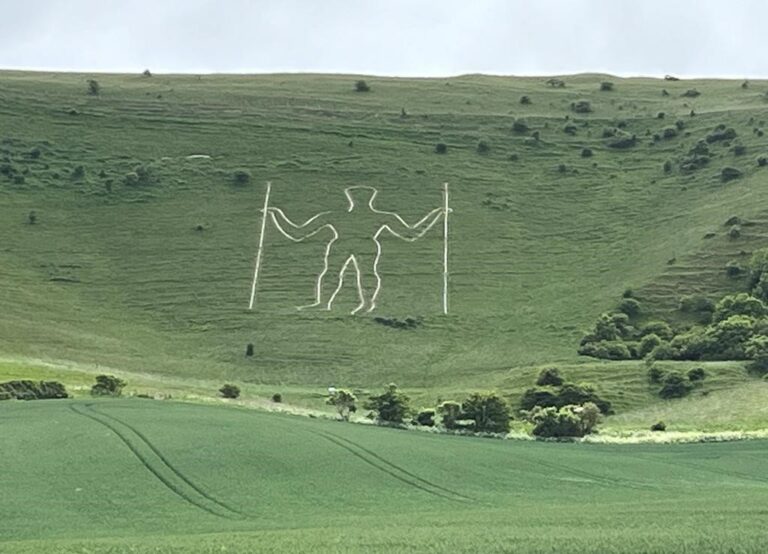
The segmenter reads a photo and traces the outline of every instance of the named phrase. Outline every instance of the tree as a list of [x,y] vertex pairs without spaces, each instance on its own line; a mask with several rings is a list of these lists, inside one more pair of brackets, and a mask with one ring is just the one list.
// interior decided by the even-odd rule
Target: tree
[[461,417],[461,404],[454,401],[445,401],[440,404],[437,409],[437,412],[441,419],[442,426],[446,429],[456,429],[456,423]]
[[357,398],[352,392],[345,389],[333,389],[326,401],[327,404],[335,407],[339,415],[344,421],[348,421],[351,413],[356,412],[356,406]]
[[112,375],[98,375],[96,378],[96,382],[91,389],[91,394],[94,396],[109,396],[118,397],[122,395],[122,390],[126,384],[126,382]]
[[557,368],[551,367],[553,368],[546,368],[540,372],[536,381],[536,385],[543,386],[560,386],[564,383],[564,379],[560,374]]
[[239,387],[235,385],[231,384],[225,384],[218,390],[222,397],[229,399],[235,399],[239,397],[241,392]]
[[716,305],[713,317],[713,322],[718,322],[723,321],[734,315],[744,315],[759,318],[768,315],[768,308],[760,299],[745,293],[724,296]]
[[764,373],[768,372],[768,336],[762,335],[753,336],[747,343],[746,348],[746,356],[752,360],[748,365],[748,368],[752,371],[759,373]]
[[90,79],[87,81],[88,89],[88,94],[94,96],[99,96],[101,89],[100,84],[96,80]]
[[379,422],[402,424],[404,419],[410,411],[409,404],[409,397],[403,393],[399,391],[397,385],[393,383],[388,385],[386,389],[381,395],[371,396],[365,404],[365,408],[374,411]]
[[677,371],[671,371],[663,379],[663,385],[659,393],[661,397],[666,399],[671,398],[679,398],[687,395],[691,391],[692,386],[689,380],[681,373]]
[[367,84],[365,80],[358,80],[355,84],[355,91],[358,92],[368,92],[371,90],[369,85]]
[[481,394],[483,393],[473,393],[461,405],[462,419],[474,420],[474,430],[480,432],[501,433],[505,433],[509,431],[509,424],[510,418],[509,409],[506,401],[495,393]]

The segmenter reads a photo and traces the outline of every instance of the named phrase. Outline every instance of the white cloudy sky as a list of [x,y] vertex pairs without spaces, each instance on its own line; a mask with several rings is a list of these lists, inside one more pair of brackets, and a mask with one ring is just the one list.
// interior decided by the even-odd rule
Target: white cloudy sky
[[106,71],[205,72],[335,72],[416,76],[449,75],[478,72],[502,74],[551,74],[598,70],[623,75],[701,75],[768,78],[768,2],[762,0],[230,0],[0,0],[0,68]]

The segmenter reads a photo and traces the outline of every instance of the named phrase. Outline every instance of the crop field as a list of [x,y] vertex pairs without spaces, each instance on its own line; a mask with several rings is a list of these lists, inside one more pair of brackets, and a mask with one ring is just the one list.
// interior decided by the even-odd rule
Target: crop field
[[764,467],[768,446],[765,441],[718,444],[619,446],[487,440],[408,432],[227,408],[134,399],[111,401],[88,400],[17,403],[3,405],[0,489],[0,549],[3,553],[328,552],[613,552],[762,553],[765,543],[765,500],[768,490]]

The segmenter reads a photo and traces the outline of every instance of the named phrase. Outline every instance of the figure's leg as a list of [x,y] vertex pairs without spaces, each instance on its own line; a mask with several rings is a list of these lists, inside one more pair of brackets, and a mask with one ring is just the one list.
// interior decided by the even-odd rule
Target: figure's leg
[[343,266],[344,260],[338,255],[337,250],[334,246],[335,239],[328,243],[324,253],[323,265],[315,283],[315,299],[313,303],[308,305],[300,306],[297,309],[301,310],[321,307],[326,310],[324,297],[327,297],[328,280],[333,283],[334,268],[338,265],[339,268]]
[[349,254],[347,250],[338,250],[336,255],[332,254],[329,258],[329,273],[331,282],[336,281],[336,285],[327,300],[323,299],[325,309],[331,310],[334,302],[337,296],[342,289],[344,284],[345,274],[353,279],[357,279],[356,264],[354,256]]
[[377,269],[378,254],[356,255],[356,259],[358,272],[358,285],[360,294],[361,304],[353,313],[363,310],[366,312],[370,312],[374,310],[376,305],[376,301],[380,288],[380,280]]

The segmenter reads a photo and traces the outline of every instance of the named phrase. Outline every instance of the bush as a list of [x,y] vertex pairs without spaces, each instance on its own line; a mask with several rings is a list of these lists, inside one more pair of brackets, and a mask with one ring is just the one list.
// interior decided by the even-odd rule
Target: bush
[[676,137],[678,134],[678,129],[675,127],[665,127],[662,131],[662,137],[665,139],[670,139]]
[[253,343],[248,343],[246,347],[245,357],[252,357],[254,354],[254,347]]
[[37,221],[37,216],[36,212],[33,210],[29,212],[28,217],[28,221],[29,225],[35,225]]
[[476,149],[478,154],[482,154],[480,155],[486,154],[490,151],[490,147],[487,142],[481,140],[481,141],[478,142],[477,147]]
[[431,427],[435,426],[435,422],[434,418],[436,413],[434,409],[424,409],[419,411],[414,419],[413,423],[417,425]]
[[96,80],[90,79],[87,82],[87,86],[88,94],[94,96],[98,96],[101,91],[101,86]]
[[365,80],[359,80],[355,82],[355,87],[354,87],[356,92],[368,92],[371,90],[369,85],[367,84]]
[[282,397],[281,393],[274,393],[271,398],[272,402],[275,403],[282,403]]
[[575,125],[571,124],[566,124],[563,129],[564,133],[565,133],[572,136],[577,134],[578,129]]
[[648,370],[647,375],[649,383],[654,384],[662,383],[661,382],[665,374],[663,370],[656,366],[651,366]]
[[0,400],[16,399],[21,400],[60,399],[68,398],[69,396],[63,384],[59,382],[53,381],[13,380],[8,382],[0,383]]
[[690,382],[699,382],[704,380],[706,376],[706,371],[702,367],[698,367],[692,369],[687,372],[687,377]]
[[641,340],[637,351],[638,357],[643,358],[649,354],[658,346],[662,343],[661,339],[657,334],[651,333],[644,336]]
[[72,179],[77,180],[78,180],[82,179],[85,175],[85,169],[83,165],[77,165],[72,171],[71,175]]
[[746,355],[751,361],[747,366],[750,371],[761,374],[768,372],[768,336],[762,335],[758,335],[751,338],[747,343],[745,350]]
[[714,312],[715,308],[714,302],[710,299],[702,295],[686,295],[681,297],[679,307],[680,311],[689,313]]
[[633,298],[624,298],[620,303],[618,307],[619,311],[631,317],[638,315],[640,313],[641,307],[639,301]]
[[595,405],[589,403],[582,406],[570,405],[559,408],[551,407],[535,409],[529,417],[534,424],[532,432],[535,436],[553,438],[580,437],[592,432],[599,419],[599,411]]
[[526,95],[524,95],[520,97],[520,104],[525,105],[529,105],[532,103],[530,97]]
[[700,96],[701,93],[695,89],[689,89],[680,95],[683,97],[687,97],[694,98]]
[[663,421],[659,421],[655,423],[650,427],[650,431],[657,432],[662,432],[666,431],[666,425]]
[[122,395],[122,390],[125,386],[126,382],[112,375],[98,375],[96,378],[96,382],[91,389],[91,395],[96,396],[107,396],[118,397]]
[[514,121],[512,128],[513,132],[520,134],[527,133],[530,129],[526,121],[522,119],[519,119]]
[[741,156],[746,154],[747,150],[746,146],[742,145],[737,145],[733,147],[733,152],[735,156]]
[[768,157],[766,156],[759,156],[756,161],[757,161],[757,166],[762,167],[768,166]]
[[726,295],[717,303],[713,315],[713,322],[717,323],[725,320],[735,315],[742,315],[757,318],[765,317],[768,313],[768,307],[759,299],[747,293],[739,293],[734,295]]
[[457,423],[461,418],[461,404],[453,401],[445,401],[438,406],[437,413],[440,417],[442,426],[449,430],[457,428]]
[[588,385],[579,385],[572,383],[564,383],[560,389],[532,388],[525,391],[520,401],[520,409],[526,411],[530,411],[537,407],[551,407],[560,408],[567,405],[574,404],[578,405],[590,402],[596,405],[603,414],[609,414],[613,412],[611,403],[599,397],[592,387]]
[[124,179],[124,183],[129,186],[148,186],[156,183],[158,179],[154,169],[151,165],[142,164],[135,167],[133,171],[127,174]]
[[238,386],[231,384],[224,384],[219,390],[220,395],[224,398],[231,399],[237,399],[240,395],[240,389]]
[[742,171],[736,168],[727,166],[729,167],[724,167],[721,171],[720,177],[722,182],[728,182],[737,179],[741,178],[743,175]]
[[446,154],[448,149],[446,144],[444,143],[437,143],[435,147],[435,152],[438,154]]
[[149,69],[145,69],[142,74],[145,77],[152,77],[152,74]]
[[556,78],[551,78],[545,82],[547,85],[553,88],[565,88],[566,85],[564,81],[560,79]]
[[668,323],[661,321],[651,321],[643,325],[640,331],[640,335],[644,337],[650,334],[654,334],[664,340],[669,340],[674,337],[674,332]]
[[634,147],[637,143],[637,139],[636,135],[631,135],[627,133],[623,132],[622,133],[618,133],[614,136],[613,140],[608,141],[607,146],[614,149],[626,149]]
[[243,169],[238,169],[233,172],[233,181],[238,185],[244,185],[250,182],[252,176],[249,170]]
[[409,397],[403,393],[399,391],[397,385],[391,383],[382,394],[375,396],[371,396],[365,405],[365,408],[374,411],[379,422],[402,424],[404,419],[410,411],[409,404]]
[[665,399],[678,398],[686,396],[692,388],[691,384],[679,371],[672,371],[664,376],[662,383],[662,387],[658,395]]
[[581,151],[581,157],[584,158],[588,158],[592,157],[594,153],[592,149],[590,148],[583,148]]
[[602,81],[600,85],[600,90],[603,91],[613,91],[614,89],[614,83],[607,81]]
[[714,131],[707,135],[705,139],[707,143],[713,143],[723,141],[729,141],[734,139],[738,136],[734,128],[727,128],[723,125],[719,125]]
[[663,170],[665,173],[669,173],[672,171],[673,167],[673,166],[671,161],[668,160],[664,162],[663,166]]
[[536,385],[541,386],[559,386],[563,385],[564,381],[557,368],[551,367],[553,368],[547,368],[542,370],[539,374],[536,381]]
[[572,111],[576,113],[589,113],[593,111],[592,107],[590,102],[586,100],[577,100],[579,101],[572,102],[570,106]]
[[332,389],[326,401],[327,404],[335,407],[339,415],[344,421],[348,421],[351,413],[356,412],[357,406],[356,407],[357,398],[351,391],[344,389]]
[[725,269],[727,276],[733,278],[740,277],[744,273],[744,269],[736,260],[731,260],[726,264]]
[[495,393],[482,394],[480,393],[474,393],[463,401],[461,408],[462,418],[474,421],[474,430],[477,432],[500,433],[505,433],[509,431],[510,414],[506,401]]

